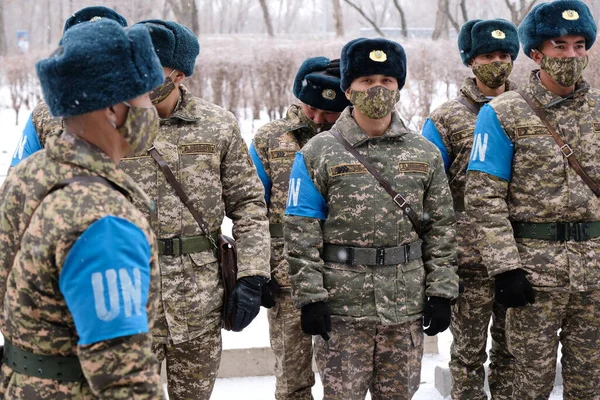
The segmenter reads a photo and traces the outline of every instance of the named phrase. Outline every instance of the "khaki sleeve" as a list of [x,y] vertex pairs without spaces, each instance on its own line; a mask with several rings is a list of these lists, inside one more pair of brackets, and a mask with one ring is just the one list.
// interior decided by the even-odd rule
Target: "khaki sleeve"
[[233,222],[233,235],[237,242],[238,260],[238,278],[249,276],[260,276],[270,278],[270,242],[269,225],[264,197],[264,191],[245,144],[241,136],[237,122],[232,122],[232,137],[221,164],[221,177],[226,214]]
[[508,218],[508,207],[506,201],[508,189],[508,182],[500,178],[478,171],[468,171],[465,197],[466,209],[476,229],[479,249],[490,276],[494,276],[510,270],[521,268],[521,263],[512,227]]
[[451,299],[458,297],[458,282],[456,254],[456,222],[452,202],[452,198],[440,154],[435,154],[433,161],[433,173],[428,187],[424,195],[423,205],[424,215],[422,236],[423,244],[423,256],[426,272],[426,293],[429,297],[433,296]]

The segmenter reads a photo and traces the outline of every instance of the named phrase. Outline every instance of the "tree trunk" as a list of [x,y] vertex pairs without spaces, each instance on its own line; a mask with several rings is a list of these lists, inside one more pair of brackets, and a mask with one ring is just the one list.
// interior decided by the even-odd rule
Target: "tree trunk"
[[5,2],[4,0],[0,0],[0,56],[5,56],[7,53],[7,45],[5,32],[4,15],[4,6]]
[[50,0],[46,0],[47,26],[46,28],[47,32],[47,41],[46,45],[51,46],[52,42],[52,35],[53,31],[52,27],[53,23],[53,19],[51,13],[51,9]]
[[198,8],[196,2],[196,0],[192,0],[191,3],[190,16],[191,20],[191,24],[190,28],[194,33],[198,37],[200,32],[199,21],[199,15]]
[[362,8],[354,3],[350,0],[344,0],[345,2],[356,10],[374,29],[380,36],[385,37],[385,35],[378,26],[376,22],[368,16],[366,14],[362,9]]
[[266,1],[267,0],[259,0],[262,9],[266,27],[267,28],[267,32],[270,37],[274,37],[274,34],[271,19]]
[[343,37],[344,35],[343,17],[341,7],[340,0],[332,0],[333,12],[334,16],[335,24],[336,37]]
[[463,23],[465,23],[469,20],[468,15],[466,4],[466,0],[461,0],[460,2],[460,6],[463,19]]
[[407,31],[407,25],[404,11],[398,0],[393,0],[395,6],[399,13],[401,22],[402,36],[406,38],[408,36]]
[[436,15],[436,19],[434,31],[432,37],[433,40],[444,39],[449,39],[448,24],[449,20],[448,16],[449,10],[449,0],[438,0],[438,6]]

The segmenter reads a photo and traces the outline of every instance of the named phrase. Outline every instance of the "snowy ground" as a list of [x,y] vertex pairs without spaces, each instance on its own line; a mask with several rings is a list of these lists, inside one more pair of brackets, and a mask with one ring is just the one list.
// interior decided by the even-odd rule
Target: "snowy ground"
[[[223,379],[218,379],[211,400],[269,400],[274,399],[275,379],[271,376],[266,377],[258,377]],[[26,122],[29,115],[29,110],[22,110],[20,114],[19,125],[15,127],[15,116],[13,110],[4,109],[0,103],[0,184],[3,180],[22,129]],[[420,388],[413,400],[445,400],[434,387],[434,370],[437,365],[447,365],[449,358],[449,351],[452,338],[450,332],[446,331],[438,336],[440,355],[425,355],[423,361]],[[223,332],[223,345],[224,349],[258,347],[269,347],[268,328],[266,313],[263,309],[259,315],[247,329],[240,333]],[[260,121],[242,120],[240,126],[245,140],[249,144],[254,133],[261,125],[267,122],[266,115]],[[322,399],[323,393],[322,387],[317,376],[317,383],[313,389],[313,395],[316,400]],[[558,400],[562,399],[561,388],[557,388],[549,399]],[[231,230],[231,221],[225,221],[223,228],[226,233]]]

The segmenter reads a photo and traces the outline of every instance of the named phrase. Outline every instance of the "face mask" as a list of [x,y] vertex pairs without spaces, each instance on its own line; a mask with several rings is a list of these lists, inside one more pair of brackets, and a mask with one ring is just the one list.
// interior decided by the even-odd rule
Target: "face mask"
[[544,55],[543,56],[541,64],[541,68],[551,76],[560,86],[567,87],[573,86],[581,77],[584,70],[587,66],[588,62],[588,56],[581,57],[559,58],[551,57]]
[[363,114],[372,119],[381,119],[391,114],[400,98],[400,92],[397,90],[390,90],[383,86],[375,86],[363,91],[359,91],[350,89],[350,102]]
[[303,113],[305,112],[300,112],[300,116],[303,123],[312,131],[317,133],[326,131],[330,129],[333,125],[333,123],[324,122],[324,123],[319,124],[315,122],[309,118]]
[[141,107],[136,107],[124,102],[129,108],[126,119],[122,126],[118,127],[113,124],[117,130],[129,144],[131,149],[131,154],[137,154],[149,148],[152,144],[157,135],[159,127],[159,115],[154,107],[147,108]]
[[506,82],[513,68],[513,64],[511,63],[497,61],[487,64],[474,64],[472,68],[475,76],[486,86],[493,89],[503,86]]
[[166,77],[164,83],[154,89],[149,93],[150,99],[153,105],[158,104],[165,100],[175,89],[175,84],[172,79],[171,76],[175,70],[173,70],[170,75]]

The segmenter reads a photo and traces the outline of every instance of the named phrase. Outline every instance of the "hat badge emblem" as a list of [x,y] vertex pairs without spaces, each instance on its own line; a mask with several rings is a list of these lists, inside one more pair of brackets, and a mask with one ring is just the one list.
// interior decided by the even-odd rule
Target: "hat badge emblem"
[[370,52],[369,57],[372,60],[376,62],[384,62],[387,60],[387,56],[385,52],[381,50],[374,50]]
[[491,34],[493,38],[502,40],[506,38],[506,34],[501,30],[495,30],[491,32]]
[[95,16],[89,20],[91,21],[89,22],[95,22],[100,20],[103,18],[100,16]]
[[336,92],[332,89],[325,89],[324,91],[323,89],[322,96],[326,99],[331,100],[335,99],[336,96]]
[[579,18],[579,14],[577,11],[573,10],[566,10],[562,13],[562,17],[566,20],[572,21],[574,20],[578,20]]

